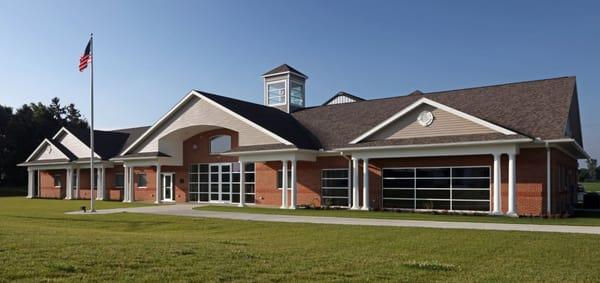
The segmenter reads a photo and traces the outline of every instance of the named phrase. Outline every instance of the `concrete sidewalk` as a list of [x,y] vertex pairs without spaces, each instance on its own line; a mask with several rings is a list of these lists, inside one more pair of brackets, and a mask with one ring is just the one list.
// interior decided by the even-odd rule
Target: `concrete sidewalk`
[[[484,223],[470,222],[454,222],[430,221],[357,218],[302,216],[245,213],[229,212],[222,212],[198,210],[193,210],[194,207],[203,206],[195,204],[178,204],[176,205],[148,206],[144,207],[109,209],[99,210],[95,213],[84,213],[87,215],[120,213],[124,212],[194,217],[215,218],[222,219],[273,222],[302,223],[345,225],[379,226],[386,227],[409,227],[430,228],[453,229],[492,230],[507,231],[546,232],[569,233],[592,234],[600,234],[600,227],[592,226],[545,225],[523,224]],[[69,212],[66,214],[85,214],[79,211],[74,212]]]

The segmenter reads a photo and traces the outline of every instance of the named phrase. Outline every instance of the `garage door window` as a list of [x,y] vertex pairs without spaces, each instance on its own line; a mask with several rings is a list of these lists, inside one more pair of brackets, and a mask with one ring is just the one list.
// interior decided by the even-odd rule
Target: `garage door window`
[[335,206],[346,207],[349,205],[350,197],[350,185],[349,178],[348,169],[323,169],[322,172],[321,184],[322,200],[322,206]]
[[383,168],[383,207],[388,208],[458,210],[488,211],[490,207],[490,168],[486,166],[479,167],[450,167],[428,168]]

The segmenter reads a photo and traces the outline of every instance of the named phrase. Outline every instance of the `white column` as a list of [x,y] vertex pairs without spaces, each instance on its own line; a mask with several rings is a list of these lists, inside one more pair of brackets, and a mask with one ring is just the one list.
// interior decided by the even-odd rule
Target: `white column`
[[28,168],[28,191],[27,198],[33,198],[34,192],[34,177],[35,179],[34,173],[35,171],[31,169]]
[[358,171],[358,158],[352,157],[352,205],[351,210],[356,210],[360,209],[359,202],[359,192]]
[[80,197],[80,169],[78,166],[76,173],[76,177],[75,184],[76,188],[75,190],[75,194],[74,198],[77,199],[81,198]]
[[105,168],[101,167],[95,170],[97,170],[97,179],[98,177],[97,184],[97,193],[96,200],[103,200],[104,198],[104,169]]
[[155,202],[157,205],[161,200],[161,167],[158,163],[156,166],[156,179]]
[[291,203],[289,208],[292,209],[296,209],[297,201],[297,162],[294,158],[294,160],[291,160]]
[[494,153],[493,170],[493,209],[492,214],[498,215],[502,215],[501,206],[501,154],[498,153]]
[[72,168],[68,168],[67,170],[66,168],[66,195],[65,199],[70,200],[72,199],[73,185],[72,178],[73,180],[73,170]]
[[364,157],[363,162],[363,205],[361,209],[364,210],[370,210],[369,189],[369,169],[368,171],[369,165],[369,159]]
[[239,207],[244,207],[245,205],[245,167],[244,169],[245,162],[240,161],[239,164],[240,168],[239,172],[240,176],[240,191],[239,189],[240,194]]
[[517,212],[516,203],[516,157],[514,153],[507,154],[509,158],[508,169],[508,210],[507,214],[510,216],[518,216]]
[[281,208],[283,209],[287,208],[287,182],[288,184],[287,176],[288,164],[288,160],[282,160],[282,189],[281,187],[282,193],[282,201]]
[[129,198],[129,202],[134,202],[135,200],[135,191],[134,180],[135,176],[134,171],[134,167],[132,166],[128,166],[128,170],[129,170],[128,174],[129,180],[128,179],[129,185],[129,192],[128,196]]
[[130,202],[129,199],[129,181],[128,177],[129,175],[128,168],[124,163],[123,166],[123,202]]

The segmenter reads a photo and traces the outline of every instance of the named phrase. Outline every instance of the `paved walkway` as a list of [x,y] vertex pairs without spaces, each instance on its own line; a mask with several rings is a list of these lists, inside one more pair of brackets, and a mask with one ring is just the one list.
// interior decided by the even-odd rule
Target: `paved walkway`
[[[587,234],[600,234],[600,227],[594,226],[543,225],[527,224],[475,223],[477,222],[454,222],[432,221],[408,220],[378,219],[331,217],[307,216],[278,215],[230,212],[223,212],[200,210],[193,210],[194,207],[203,206],[195,204],[178,204],[176,205],[148,206],[142,207],[98,210],[95,214],[100,214],[123,213],[121,212],[167,215],[194,217],[214,218],[236,220],[275,222],[302,223],[325,224],[350,225],[401,227],[436,228],[449,229],[463,229],[488,230],[542,232],[574,233]],[[77,210],[76,212],[69,212],[66,214],[84,214]],[[88,215],[95,215],[90,213],[85,213]]]

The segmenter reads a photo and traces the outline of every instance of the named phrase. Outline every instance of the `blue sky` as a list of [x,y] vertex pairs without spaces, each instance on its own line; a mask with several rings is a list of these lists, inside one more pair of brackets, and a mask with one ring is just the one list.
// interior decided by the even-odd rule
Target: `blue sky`
[[0,104],[17,107],[25,103],[41,101],[47,103],[56,95],[65,103],[74,102],[89,118],[89,73],[78,73],[77,64],[91,31],[95,33],[96,125],[100,130],[152,124],[191,89],[195,88],[255,102],[262,102],[262,83],[260,74],[282,63],[288,63],[308,75],[307,90],[307,105],[318,105],[341,89],[367,99],[403,95],[417,89],[425,92],[572,75],[577,75],[583,124],[585,148],[595,157],[600,157],[600,121],[598,117],[600,82],[600,4],[592,2],[560,1],[381,1],[3,1],[0,5]]

